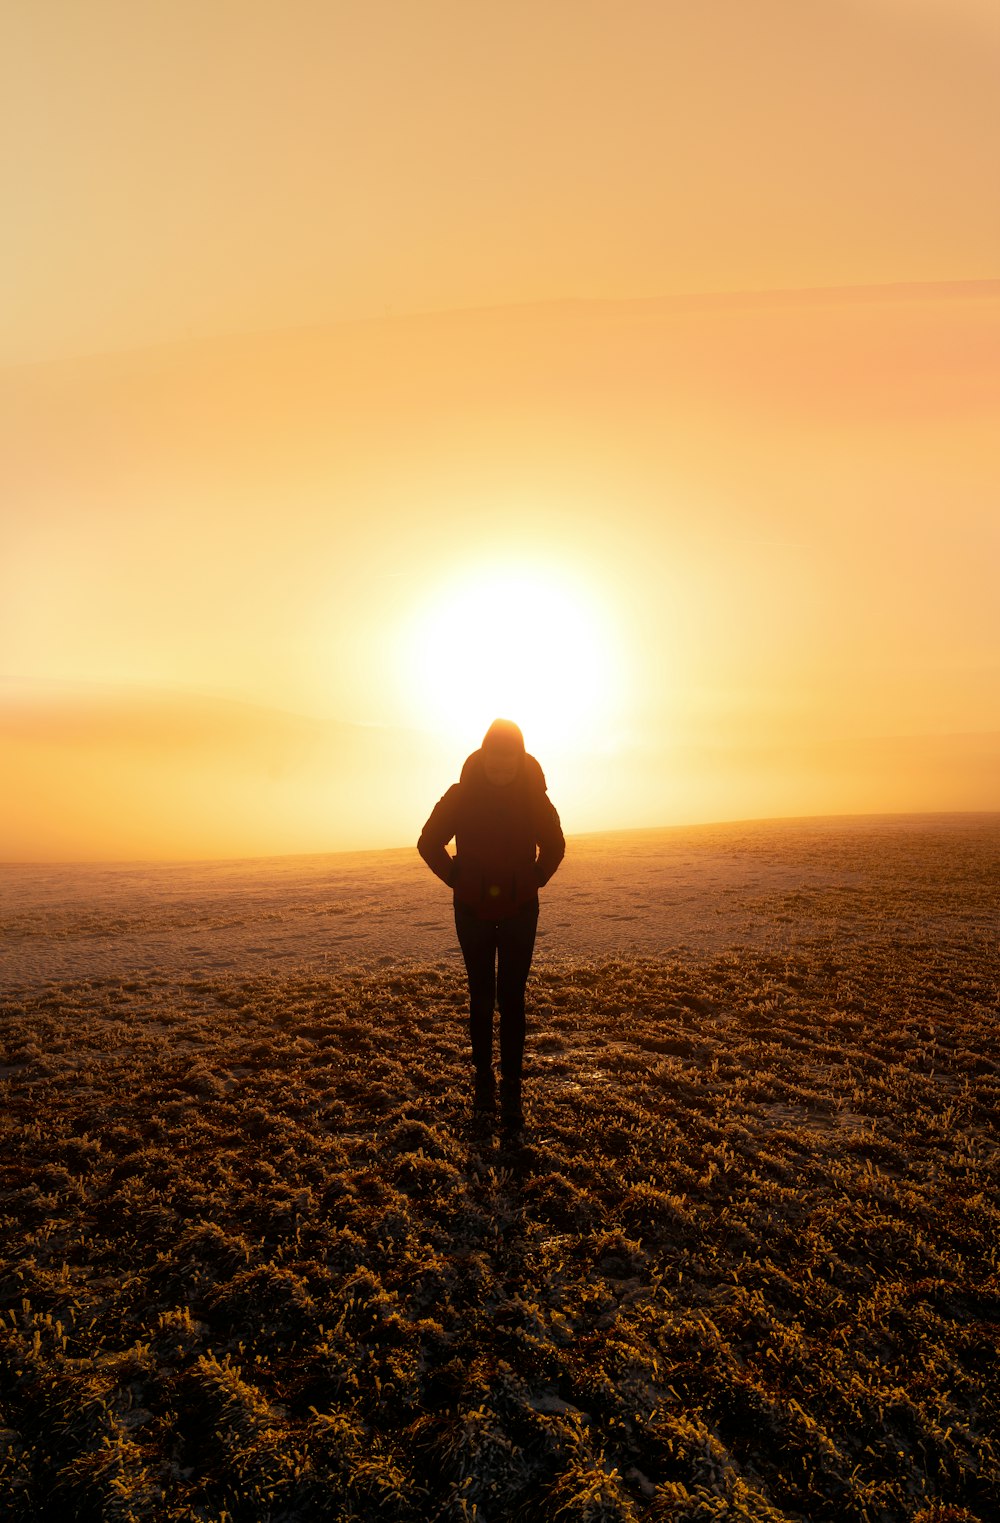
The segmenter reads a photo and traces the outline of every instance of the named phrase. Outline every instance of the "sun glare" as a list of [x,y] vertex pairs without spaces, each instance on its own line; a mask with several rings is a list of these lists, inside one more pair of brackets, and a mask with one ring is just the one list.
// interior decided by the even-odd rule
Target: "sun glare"
[[584,585],[558,574],[490,570],[461,577],[460,583],[443,586],[404,633],[409,706],[417,723],[476,744],[492,719],[500,715],[516,720],[524,733],[528,749],[547,755],[577,747],[602,747],[621,692],[609,623],[598,597]]

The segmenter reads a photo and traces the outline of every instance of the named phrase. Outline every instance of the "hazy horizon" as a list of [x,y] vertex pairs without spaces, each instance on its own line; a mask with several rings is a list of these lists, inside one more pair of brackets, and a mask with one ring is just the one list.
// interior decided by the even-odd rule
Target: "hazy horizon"
[[[0,863],[204,862],[284,856],[411,850],[431,803],[457,775],[462,761],[441,738],[421,732],[322,721],[198,695],[79,694],[52,704],[0,702],[0,731],[9,779],[21,761],[16,810],[9,810]],[[650,770],[662,779],[660,817],[630,806],[627,795],[615,811],[587,811],[587,794],[607,781],[616,759],[579,779],[571,765],[547,770],[549,785],[570,837],[770,821],[996,813],[995,779],[1000,769],[999,732],[961,735],[871,737],[781,751],[768,746],[632,753],[629,761],[642,797],[648,797]],[[397,786],[396,807],[379,831],[356,821],[358,800],[375,787]],[[799,808],[781,807],[784,779],[808,769],[818,774],[812,793],[799,793]],[[303,819],[302,799],[316,812]]]
[[[783,840],[783,833],[818,832],[817,840],[841,835],[846,839],[861,830],[877,841],[883,832],[989,829],[1000,825],[1000,809],[863,810],[797,815],[758,815],[576,830],[565,835],[571,861],[578,863],[582,853],[590,870],[596,853],[609,852],[618,872],[627,872],[629,858],[620,854],[621,845],[631,840],[642,853],[659,849],[665,843],[679,845],[687,841],[694,849],[710,843],[719,850],[743,851],[759,831],[761,839]],[[427,877],[414,841],[393,840],[381,844],[254,853],[128,856],[94,855],[0,858],[0,869],[12,871],[7,887],[16,886],[18,870],[41,875],[50,892],[58,895],[61,872],[71,875],[78,869],[84,875],[120,872],[126,876],[165,873],[189,868],[196,876],[205,871],[249,873],[259,864],[270,864],[281,873],[299,863],[312,869],[327,861],[347,867],[368,861],[379,864],[387,872],[415,869],[423,882]],[[443,922],[450,936],[450,915]]]

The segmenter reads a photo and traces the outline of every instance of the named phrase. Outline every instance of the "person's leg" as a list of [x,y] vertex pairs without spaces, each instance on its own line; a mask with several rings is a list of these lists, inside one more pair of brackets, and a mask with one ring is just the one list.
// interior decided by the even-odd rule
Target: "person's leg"
[[455,911],[456,929],[467,972],[469,992],[469,1029],[473,1060],[477,1073],[477,1099],[489,1099],[484,1090],[492,1087],[493,1025],[497,986],[496,973],[497,942],[495,923],[478,919],[474,912],[457,905]]
[[525,1005],[525,988],[532,960],[538,917],[538,905],[528,905],[507,920],[498,923],[498,962],[497,995],[500,1014],[500,1048],[504,1117],[511,1122],[519,1125],[521,1118],[521,1079],[526,1026]]

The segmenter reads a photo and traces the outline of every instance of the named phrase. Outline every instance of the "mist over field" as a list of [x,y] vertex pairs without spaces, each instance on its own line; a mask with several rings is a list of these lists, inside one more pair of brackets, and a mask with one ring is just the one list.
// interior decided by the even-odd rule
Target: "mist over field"
[[[405,847],[416,835],[433,802],[458,775],[463,755],[446,737],[415,730],[346,724],[212,699],[66,691],[0,707],[0,780],[4,799],[0,862],[192,860]],[[567,829],[577,832],[725,820],[730,810],[745,819],[828,813],[832,799],[843,814],[989,809],[996,802],[1000,741],[1000,732],[766,743],[714,741],[633,744],[599,754],[555,755],[546,777]]]

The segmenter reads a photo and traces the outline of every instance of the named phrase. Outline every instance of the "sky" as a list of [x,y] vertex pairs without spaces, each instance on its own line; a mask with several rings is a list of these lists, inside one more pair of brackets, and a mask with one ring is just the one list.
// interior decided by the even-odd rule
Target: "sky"
[[1000,360],[1000,12],[985,0],[563,4],[88,4],[40,2],[4,16],[0,148],[0,860],[230,856],[406,844],[497,712],[520,720],[570,831],[788,814],[995,807],[1000,746],[1000,616],[997,611]]
[[5,235],[0,250],[2,352],[15,359],[369,315],[528,301],[993,277],[1000,229],[996,92],[1000,15],[993,0],[553,0],[365,0],[170,0],[136,6],[128,0],[43,0],[5,8],[0,84]]

